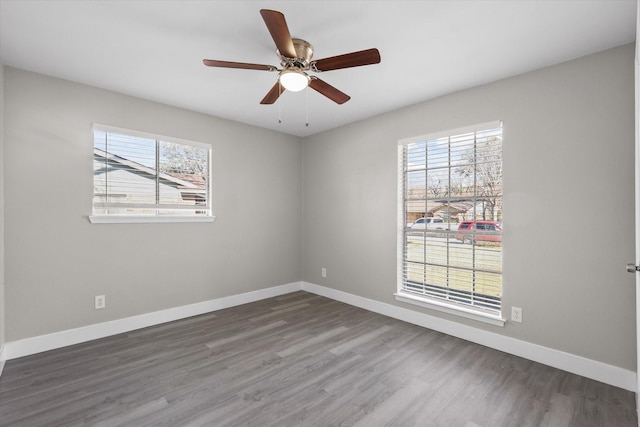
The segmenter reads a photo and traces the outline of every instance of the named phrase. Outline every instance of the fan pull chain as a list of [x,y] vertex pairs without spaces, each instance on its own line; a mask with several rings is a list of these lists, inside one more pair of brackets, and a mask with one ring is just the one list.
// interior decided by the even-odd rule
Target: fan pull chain
[[[282,101],[278,103],[278,123],[281,124],[282,122],[281,111],[281,107]],[[279,90],[280,94],[282,94],[282,86],[280,81],[278,78]]]
[[305,126],[308,127],[309,127],[309,87],[307,86],[305,90],[306,94],[306,111]]

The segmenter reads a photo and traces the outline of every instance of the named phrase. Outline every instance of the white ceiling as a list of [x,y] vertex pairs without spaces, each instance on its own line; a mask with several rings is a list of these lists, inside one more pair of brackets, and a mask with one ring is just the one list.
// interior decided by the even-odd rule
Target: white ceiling
[[[472,1],[178,1],[34,1],[0,0],[0,53],[4,64],[299,136],[309,135],[470,87],[508,77],[635,41],[636,0]],[[377,47],[382,59],[380,64],[321,73],[320,78],[353,97],[345,104],[339,106],[313,90],[285,94],[272,106],[258,104],[278,78],[273,72],[204,67],[203,58],[263,64],[278,65],[275,46],[258,10],[263,8],[283,11],[292,36],[308,40],[314,47],[316,59]],[[307,113],[310,126],[305,126]]]

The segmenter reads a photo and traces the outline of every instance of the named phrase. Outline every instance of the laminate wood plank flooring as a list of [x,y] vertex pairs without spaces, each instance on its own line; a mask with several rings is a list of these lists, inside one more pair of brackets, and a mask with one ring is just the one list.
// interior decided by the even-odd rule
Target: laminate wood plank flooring
[[584,427],[593,426],[638,426],[634,393],[537,363],[306,292],[294,293],[9,361],[0,379],[0,426],[217,426],[448,426],[473,427],[516,426]]

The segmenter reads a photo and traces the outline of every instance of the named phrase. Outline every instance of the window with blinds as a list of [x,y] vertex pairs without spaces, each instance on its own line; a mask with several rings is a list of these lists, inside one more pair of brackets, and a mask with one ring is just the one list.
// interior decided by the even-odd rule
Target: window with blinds
[[150,135],[128,130],[96,125],[93,130],[94,141],[93,158],[94,181],[93,200],[93,217],[111,216],[160,217],[211,217],[210,183],[211,171],[211,147],[200,143]]
[[503,198],[502,153],[502,123],[494,122],[464,129],[399,141],[399,234],[398,238],[399,268],[398,294],[451,309],[497,317],[501,317],[502,277],[502,202]]

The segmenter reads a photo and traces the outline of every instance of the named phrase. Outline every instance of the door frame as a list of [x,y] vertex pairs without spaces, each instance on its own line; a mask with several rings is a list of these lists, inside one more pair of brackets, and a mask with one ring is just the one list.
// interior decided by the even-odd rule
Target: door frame
[[[635,221],[635,265],[640,267],[640,45],[640,1],[636,1],[636,39],[634,69],[635,93],[634,119],[635,125]],[[636,295],[636,347],[637,351],[636,358],[636,413],[640,414],[638,410],[640,389],[640,273],[636,268],[635,277],[636,281],[635,285]],[[637,422],[640,427],[640,415]]]

